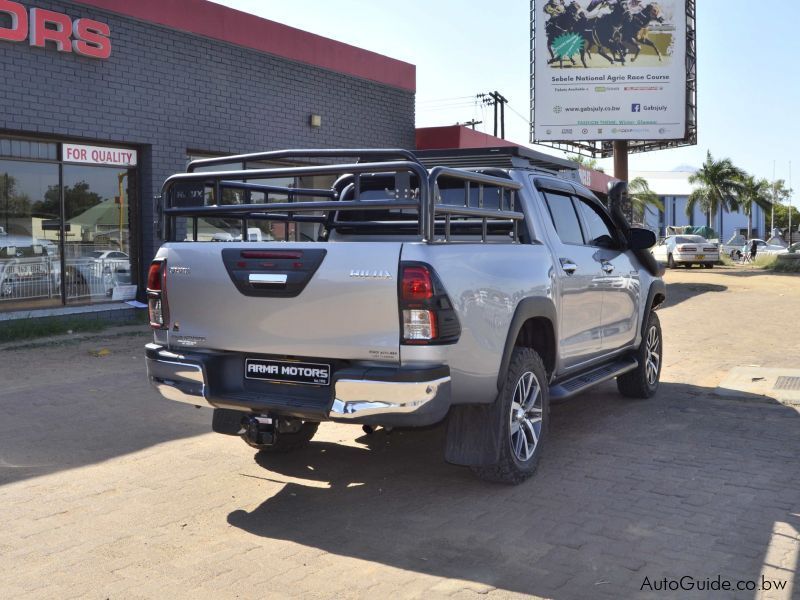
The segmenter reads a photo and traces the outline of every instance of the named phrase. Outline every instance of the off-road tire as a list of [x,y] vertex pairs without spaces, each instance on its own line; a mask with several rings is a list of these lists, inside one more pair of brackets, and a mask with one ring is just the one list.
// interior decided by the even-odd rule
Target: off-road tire
[[714,264],[712,263],[705,263],[703,266],[708,269],[710,269],[714,268]]
[[[491,410],[500,412],[495,415],[500,421],[500,445],[498,462],[492,465],[472,467],[472,471],[481,479],[492,482],[511,484],[518,484],[526,480],[535,472],[547,434],[549,426],[549,393],[547,376],[543,361],[532,348],[516,347],[512,354],[506,379]],[[540,405],[541,419],[539,434],[531,456],[526,460],[520,460],[512,447],[512,413],[516,389],[523,376],[532,373],[535,383],[539,386],[540,402],[532,402],[532,406]],[[518,423],[517,435],[527,435],[531,430],[523,431],[523,426]]]
[[257,444],[252,442],[243,434],[242,439],[251,447],[267,454],[281,454],[291,452],[307,446],[317,431],[319,423],[307,421],[301,425],[299,431],[290,433],[278,433],[275,444],[269,445]]
[[667,268],[672,269],[676,267],[672,253],[668,254],[667,263]]
[[[659,385],[661,368],[663,363],[663,340],[658,316],[654,311],[650,311],[642,342],[635,355],[640,365],[634,370],[617,377],[618,392],[625,397],[643,399],[652,397],[657,391]],[[654,358],[651,353],[656,353],[655,364],[655,379],[648,378],[648,360],[652,366]],[[655,331],[655,344],[653,344],[651,334]]]

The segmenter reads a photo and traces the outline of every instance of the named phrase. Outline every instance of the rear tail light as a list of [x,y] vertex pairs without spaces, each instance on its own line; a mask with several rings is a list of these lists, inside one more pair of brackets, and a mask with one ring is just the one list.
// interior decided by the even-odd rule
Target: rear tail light
[[150,326],[155,329],[168,329],[169,325],[169,314],[166,296],[166,281],[167,271],[166,260],[156,260],[151,263],[148,273],[147,286],[148,309],[149,313]]
[[705,247],[702,249],[706,252],[715,252],[719,249],[716,247]]
[[434,311],[415,309],[407,309],[403,311],[403,336],[406,341],[428,341],[436,338],[436,319]]
[[678,251],[683,252],[694,252],[696,251],[696,247],[692,246],[679,245],[677,248]]
[[427,300],[433,297],[433,287],[429,270],[425,267],[419,266],[408,266],[403,269],[401,296],[403,300],[408,302],[423,301]]
[[399,297],[400,318],[402,330],[402,344],[444,344],[457,342],[461,331],[455,311],[440,281],[430,266],[418,263],[402,263],[400,268]]

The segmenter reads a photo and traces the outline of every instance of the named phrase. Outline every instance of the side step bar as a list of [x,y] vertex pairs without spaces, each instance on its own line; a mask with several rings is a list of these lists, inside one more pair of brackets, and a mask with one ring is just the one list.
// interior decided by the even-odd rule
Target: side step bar
[[576,395],[593,386],[638,368],[638,361],[630,356],[619,358],[612,362],[581,373],[559,382],[552,385],[550,389],[550,395],[551,399],[564,399]]

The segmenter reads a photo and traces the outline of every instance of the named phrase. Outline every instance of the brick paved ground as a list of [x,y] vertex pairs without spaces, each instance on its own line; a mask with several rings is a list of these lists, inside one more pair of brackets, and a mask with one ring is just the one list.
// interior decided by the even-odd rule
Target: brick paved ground
[[[159,399],[145,384],[141,348],[146,336],[132,335],[0,353],[0,558],[0,598],[266,598],[503,597],[531,595],[559,598],[763,597],[754,590],[728,594],[640,592],[643,581],[677,577],[786,580],[799,597],[800,541],[800,418],[797,408],[759,397],[720,398],[712,393],[729,369],[740,364],[797,368],[800,348],[797,314],[800,278],[754,275],[729,270],[668,272],[670,303],[661,312],[667,350],[662,389],[654,401],[623,401],[612,384],[552,408],[552,436],[536,477],[520,487],[500,487],[478,482],[468,472],[441,462],[441,430],[363,436],[358,428],[326,424],[309,450],[287,457],[254,460],[254,453],[238,440],[208,433],[210,413]],[[763,598],[792,598],[789,589]],[[89,353],[102,347],[111,351],[102,358]]]

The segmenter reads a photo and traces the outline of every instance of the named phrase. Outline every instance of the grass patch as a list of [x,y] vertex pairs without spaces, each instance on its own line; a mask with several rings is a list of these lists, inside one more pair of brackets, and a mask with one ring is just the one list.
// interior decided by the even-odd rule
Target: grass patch
[[772,269],[776,261],[777,257],[774,255],[757,255],[753,265],[764,269]]
[[800,259],[779,260],[776,256],[776,259],[770,267],[770,270],[777,272],[788,273],[800,273]]
[[4,343],[74,333],[100,332],[106,329],[121,326],[143,324],[147,323],[147,312],[137,310],[132,319],[121,321],[94,318],[90,316],[83,316],[47,317],[13,320],[5,322],[0,322],[0,343]]

